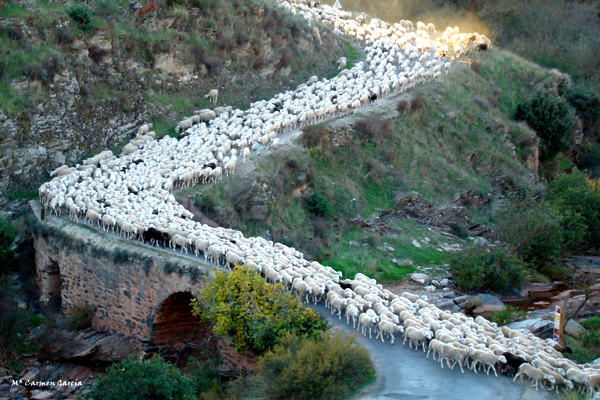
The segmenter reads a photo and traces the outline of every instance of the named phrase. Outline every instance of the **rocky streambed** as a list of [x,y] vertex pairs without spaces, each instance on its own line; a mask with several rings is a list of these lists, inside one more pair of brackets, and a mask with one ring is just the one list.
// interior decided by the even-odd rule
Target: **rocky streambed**
[[[405,284],[395,287],[395,291],[401,293],[407,290],[420,295],[426,295],[429,302],[435,304],[438,308],[452,312],[461,312],[474,316],[483,316],[490,319],[492,312],[501,310],[508,306],[512,306],[525,313],[526,317],[508,325],[513,329],[530,332],[542,338],[552,337],[554,325],[554,305],[564,306],[567,312],[572,312],[578,308],[585,299],[585,295],[575,288],[571,288],[562,282],[545,283],[531,283],[518,290],[514,288],[501,295],[484,293],[474,294],[462,294],[457,288],[451,276],[444,268],[435,268],[421,269],[416,273],[410,275]],[[576,256],[568,261],[574,263],[596,282],[592,287],[592,295],[575,319],[584,319],[594,317],[600,317],[600,257]],[[575,320],[570,320],[565,328],[565,333],[577,339],[582,328]]]

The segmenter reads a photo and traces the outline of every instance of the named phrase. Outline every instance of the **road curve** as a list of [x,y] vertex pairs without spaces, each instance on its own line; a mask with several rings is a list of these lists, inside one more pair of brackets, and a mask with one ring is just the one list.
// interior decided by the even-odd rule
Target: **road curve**
[[[529,383],[522,385],[518,383],[512,383],[510,378],[499,374],[499,378],[480,372],[476,374],[466,369],[463,375],[457,365],[452,372],[444,363],[444,369],[430,358],[426,359],[426,354],[422,350],[416,351],[402,346],[401,334],[397,334],[395,344],[391,345],[387,339],[384,344],[380,340],[372,340],[359,334],[356,340],[370,350],[379,375],[378,382],[371,391],[376,393],[359,395],[359,399],[397,400],[543,400],[548,398],[548,392],[537,392],[529,388]],[[341,330],[348,333],[354,332],[351,325],[347,325],[345,318],[339,320],[337,316],[332,316],[330,311],[324,307],[324,302],[312,307],[324,316],[332,328]]]

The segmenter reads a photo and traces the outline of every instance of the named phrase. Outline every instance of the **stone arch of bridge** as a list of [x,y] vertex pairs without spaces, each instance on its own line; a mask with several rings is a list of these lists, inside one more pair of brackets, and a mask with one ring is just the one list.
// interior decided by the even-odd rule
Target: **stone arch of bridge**
[[200,323],[199,318],[192,315],[191,301],[194,296],[189,292],[176,292],[167,297],[156,311],[149,345],[146,351],[147,355],[159,353],[168,361],[172,362],[181,367],[186,366],[190,357],[200,360],[207,360],[218,356],[217,340],[213,333],[209,323]]

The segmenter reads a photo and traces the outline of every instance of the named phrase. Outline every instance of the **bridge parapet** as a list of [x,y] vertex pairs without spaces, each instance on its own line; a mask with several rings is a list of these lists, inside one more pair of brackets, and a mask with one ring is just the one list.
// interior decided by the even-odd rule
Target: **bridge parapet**
[[36,258],[37,279],[40,290],[42,304],[58,306],[67,316],[78,307],[89,305],[94,307],[92,326],[98,330],[111,333],[121,333],[128,337],[135,338],[142,344],[150,340],[153,328],[157,322],[157,311],[163,302],[174,293],[188,292],[196,296],[204,286],[204,281],[216,267],[212,265],[168,251],[155,249],[138,241],[126,241],[97,229],[77,224],[56,216],[47,214],[42,222],[40,203],[32,200],[30,205],[36,217],[34,222],[38,226],[32,227]]

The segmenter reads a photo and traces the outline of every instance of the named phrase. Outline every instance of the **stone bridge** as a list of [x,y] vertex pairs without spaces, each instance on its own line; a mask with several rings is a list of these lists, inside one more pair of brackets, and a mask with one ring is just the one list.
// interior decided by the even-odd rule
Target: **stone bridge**
[[[204,352],[217,350],[225,365],[224,369],[239,370],[240,366],[251,368],[246,357],[235,355],[230,341],[214,336],[208,324],[199,324],[198,319],[191,315],[190,300],[202,290],[205,281],[216,268],[214,265],[169,250],[157,249],[137,241],[126,241],[114,235],[49,214],[42,220],[40,203],[31,200],[30,205],[36,217],[32,228],[36,257],[37,282],[40,290],[40,301],[43,307],[62,311],[66,315],[71,315],[78,307],[93,306],[92,327],[103,332],[123,335],[138,350],[155,351],[159,348],[165,357],[173,356],[174,361],[194,352],[190,349],[201,347],[204,342]],[[215,343],[207,344],[212,339]]]

